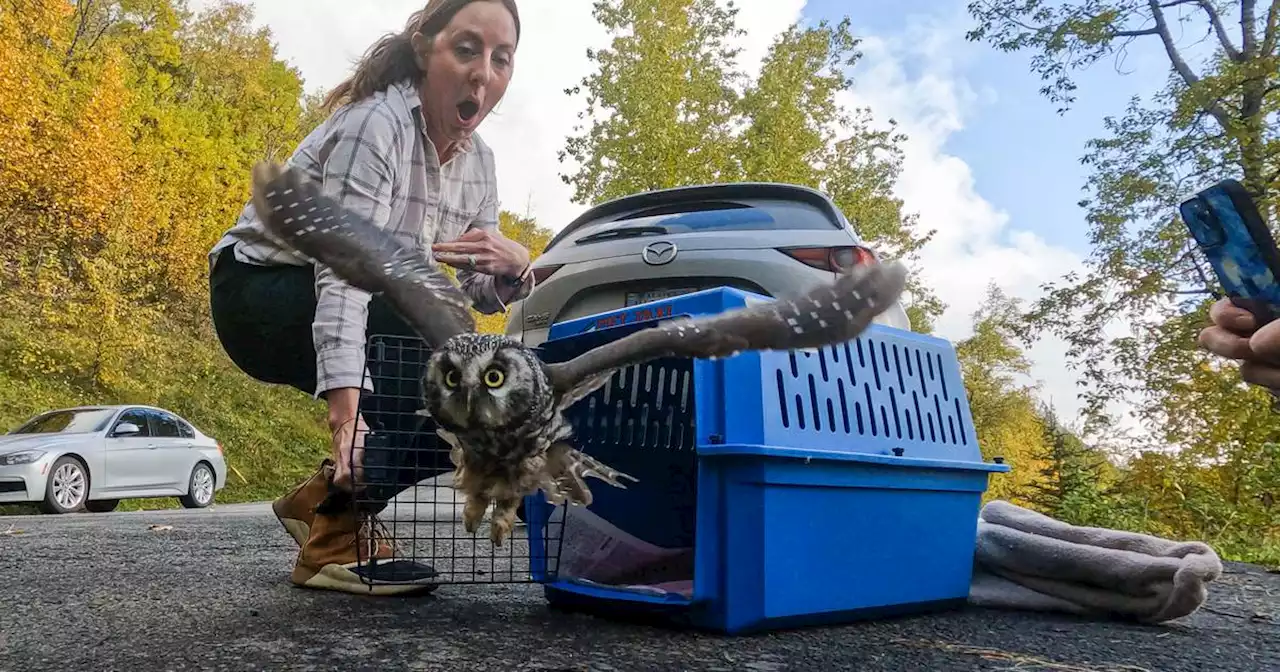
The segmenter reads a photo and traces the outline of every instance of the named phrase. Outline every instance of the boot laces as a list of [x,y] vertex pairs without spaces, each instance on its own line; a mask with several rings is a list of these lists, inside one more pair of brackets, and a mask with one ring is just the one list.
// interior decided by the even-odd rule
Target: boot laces
[[364,545],[367,556],[372,559],[378,557],[379,546],[384,545],[390,548],[393,554],[397,556],[401,555],[402,549],[390,531],[379,517],[375,514],[361,514],[359,537]]

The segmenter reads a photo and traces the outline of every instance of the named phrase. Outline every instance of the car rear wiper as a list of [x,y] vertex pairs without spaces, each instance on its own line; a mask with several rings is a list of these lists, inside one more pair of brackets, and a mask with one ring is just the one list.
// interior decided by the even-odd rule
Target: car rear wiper
[[668,230],[664,227],[660,226],[637,226],[635,227],[625,227],[603,231],[588,235],[575,240],[575,244],[579,244],[599,241],[603,240],[650,235],[658,235],[667,234]]

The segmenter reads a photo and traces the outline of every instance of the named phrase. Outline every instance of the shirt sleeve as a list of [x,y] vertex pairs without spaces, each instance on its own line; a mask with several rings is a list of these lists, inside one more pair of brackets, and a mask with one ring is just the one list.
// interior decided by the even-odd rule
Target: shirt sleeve
[[[394,172],[391,157],[395,157],[399,131],[393,117],[376,107],[356,105],[346,110],[342,119],[334,124],[326,141],[321,159],[323,180],[322,190],[345,208],[368,219],[381,228],[389,222]],[[316,355],[316,398],[329,389],[357,387],[372,391],[366,367],[366,327],[370,294],[346,283],[326,265],[315,263],[316,313],[311,327]]]
[[[500,281],[496,276],[459,269],[456,273],[460,286],[472,299],[474,308],[480,313],[491,314],[506,312],[507,306],[498,293],[496,283]],[[475,220],[468,226],[468,230],[476,228],[487,229],[502,236],[498,226],[498,205],[496,189],[491,188]],[[513,302],[526,298],[532,286],[531,281],[521,286],[509,300]]]

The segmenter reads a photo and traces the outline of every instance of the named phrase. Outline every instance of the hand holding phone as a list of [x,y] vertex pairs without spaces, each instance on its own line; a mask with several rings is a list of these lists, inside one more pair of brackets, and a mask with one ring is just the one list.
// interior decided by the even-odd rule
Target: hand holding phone
[[1179,206],[1182,218],[1212,267],[1228,298],[1212,306],[1210,314],[1213,325],[1200,332],[1199,341],[1202,347],[1220,356],[1241,361],[1241,374],[1244,381],[1269,389],[1276,400],[1272,409],[1280,412],[1280,322],[1275,322],[1280,310],[1280,251],[1252,198],[1238,181],[1227,179],[1199,192]]

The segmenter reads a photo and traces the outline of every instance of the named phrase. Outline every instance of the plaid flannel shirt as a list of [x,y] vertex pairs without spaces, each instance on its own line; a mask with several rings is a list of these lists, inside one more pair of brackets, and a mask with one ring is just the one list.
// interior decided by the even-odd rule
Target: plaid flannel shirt
[[[445,166],[440,166],[434,146],[426,135],[417,89],[407,80],[354,104],[343,106],[304,139],[288,162],[322,184],[323,191],[345,207],[387,229],[402,242],[421,250],[430,264],[437,265],[429,250],[432,243],[452,241],[470,228],[498,229],[498,197],[493,152],[475,134]],[[317,370],[316,398],[329,389],[354,386],[370,389],[366,366],[366,326],[370,294],[345,283],[326,266],[316,263],[316,313],[312,328]],[[235,224],[209,252],[210,269],[223,248],[231,247],[238,260],[248,263],[308,265],[314,261],[289,249],[241,239],[237,233],[246,229],[264,230],[251,204],[246,205]],[[488,314],[506,311],[491,276],[459,269],[456,275],[462,289],[472,297],[477,311]],[[527,281],[511,300],[524,299],[533,284]]]

